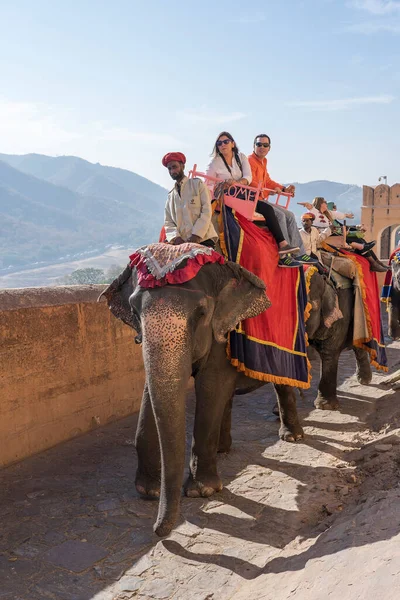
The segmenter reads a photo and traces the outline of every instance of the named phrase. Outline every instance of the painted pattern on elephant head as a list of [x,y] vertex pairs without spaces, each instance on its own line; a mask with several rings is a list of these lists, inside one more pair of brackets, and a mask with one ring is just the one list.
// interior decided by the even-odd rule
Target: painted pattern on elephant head
[[[180,315],[184,314],[192,333],[191,338],[195,351],[195,360],[205,354],[210,347],[213,335],[217,342],[225,344],[227,335],[242,320],[258,315],[270,306],[263,281],[236,263],[227,262],[223,264],[205,264],[194,279],[182,285],[145,290],[136,285],[137,280],[135,271],[128,266],[121,275],[104,290],[98,299],[104,296],[112,313],[138,332],[138,336],[142,336],[143,320],[145,315],[147,322],[146,329],[148,333],[150,321],[152,332],[167,331],[172,338],[177,332],[177,318],[182,326]],[[154,304],[157,308],[149,309]]]

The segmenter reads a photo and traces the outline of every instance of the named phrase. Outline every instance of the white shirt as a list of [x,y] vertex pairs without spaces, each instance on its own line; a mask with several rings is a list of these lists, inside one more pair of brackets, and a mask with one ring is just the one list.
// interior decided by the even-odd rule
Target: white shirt
[[[206,174],[221,180],[226,180],[230,179],[239,180],[243,178],[247,179],[249,186],[252,180],[252,171],[247,157],[244,153],[239,153],[239,157],[242,165],[243,174],[234,156],[232,161],[231,172],[227,169],[221,156],[217,155],[210,163],[207,168]],[[214,182],[210,182],[209,187],[214,187]]]
[[333,234],[330,227],[322,231],[317,229],[316,227],[312,226],[309,234],[304,229],[300,229],[300,234],[304,245],[305,251],[307,255],[315,254],[321,261],[321,256],[318,250],[318,246],[326,239]]
[[170,241],[176,237],[180,237],[186,242],[192,234],[200,237],[202,241],[209,239],[217,240],[218,236],[211,222],[212,213],[210,193],[202,180],[195,178],[190,179],[185,176],[181,183],[181,194],[178,193],[177,183],[169,193],[165,208],[165,213],[164,224],[167,240]]
[[[316,208],[312,207],[309,211],[307,208],[307,211],[315,215],[315,219],[313,222],[313,226],[319,228],[325,228],[329,226],[330,222],[328,218]],[[338,211],[329,211],[333,218],[336,219],[341,220],[346,218],[346,214]]]

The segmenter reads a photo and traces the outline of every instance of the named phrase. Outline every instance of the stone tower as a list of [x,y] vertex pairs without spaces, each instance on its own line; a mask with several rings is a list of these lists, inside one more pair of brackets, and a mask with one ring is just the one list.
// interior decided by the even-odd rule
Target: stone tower
[[375,187],[363,186],[363,201],[361,219],[367,230],[366,238],[369,240],[376,240],[376,247],[374,249],[379,258],[384,259],[389,258],[390,254],[398,244],[399,240],[400,224],[400,184],[397,183],[392,186],[382,184]]

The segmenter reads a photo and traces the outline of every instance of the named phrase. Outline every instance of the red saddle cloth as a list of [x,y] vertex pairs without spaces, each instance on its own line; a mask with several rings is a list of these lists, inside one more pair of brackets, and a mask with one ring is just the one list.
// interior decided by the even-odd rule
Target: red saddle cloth
[[311,375],[306,350],[305,321],[304,317],[307,303],[307,297],[303,270],[298,268],[278,268],[278,249],[275,241],[270,233],[261,230],[253,223],[238,213],[228,208],[221,212],[220,235],[220,243],[226,257],[254,273],[266,283],[268,296],[271,301],[271,307],[256,317],[243,321],[235,331],[231,332],[228,350],[228,357],[236,368],[254,379],[306,389],[310,387]]
[[147,288],[161,287],[169,284],[171,285],[184,283],[194,278],[202,266],[208,263],[224,263],[224,257],[212,249],[198,244],[190,243],[186,243],[179,245],[172,245],[164,243],[154,243],[140,248],[133,253],[130,257],[130,264],[131,268],[136,267],[138,275],[138,283],[140,287]]
[[342,249],[332,248],[325,244],[323,249],[331,252],[335,251],[352,261],[356,268],[356,276],[354,285],[355,295],[355,299],[353,323],[353,345],[363,349],[369,353],[371,365],[380,370],[387,371],[388,369],[380,307],[380,297],[376,273],[370,271],[370,264],[367,259],[360,255]]

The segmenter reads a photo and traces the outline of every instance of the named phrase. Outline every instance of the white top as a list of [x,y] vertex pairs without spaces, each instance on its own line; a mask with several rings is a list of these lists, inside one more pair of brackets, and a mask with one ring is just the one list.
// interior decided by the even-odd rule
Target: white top
[[322,231],[318,230],[316,227],[312,226],[309,234],[304,229],[300,229],[300,234],[304,245],[305,251],[307,255],[315,254],[321,261],[321,257],[318,248],[321,243],[330,236],[332,235],[332,231],[329,227]]
[[[312,207],[309,211],[307,208],[307,211],[315,215],[315,219],[313,222],[313,226],[319,228],[325,228],[329,226],[330,222],[328,218],[316,208]],[[329,211],[333,218],[336,219],[341,220],[346,218],[346,214],[339,211]]]
[[179,236],[186,242],[192,234],[200,237],[202,241],[209,239],[217,240],[218,236],[211,222],[212,213],[210,193],[202,180],[197,178],[189,179],[184,176],[181,186],[181,192],[179,196],[177,183],[169,193],[165,208],[165,213],[164,224],[167,240],[170,241]]
[[[206,174],[213,177],[223,180],[233,179],[238,180],[245,178],[248,182],[249,186],[252,180],[252,171],[247,156],[240,152],[239,155],[241,161],[243,172],[243,174],[234,156],[232,161],[231,172],[227,169],[223,160],[220,155],[216,155],[210,163],[207,168]],[[210,187],[214,187],[214,182],[210,182]]]

